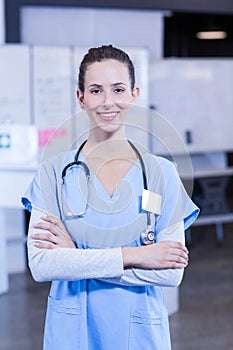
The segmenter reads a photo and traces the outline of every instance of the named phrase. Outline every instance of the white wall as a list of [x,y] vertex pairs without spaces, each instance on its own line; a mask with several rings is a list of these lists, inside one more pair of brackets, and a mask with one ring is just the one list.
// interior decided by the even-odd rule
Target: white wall
[[22,25],[21,32],[22,42],[26,44],[39,45],[71,45],[87,47],[111,43],[118,47],[144,47],[149,49],[151,60],[163,57],[163,12],[156,11],[96,9],[78,8],[68,8],[26,7],[21,11],[22,16],[21,21]]
[[0,0],[0,45],[4,43],[5,41],[5,24],[4,7],[4,0]]

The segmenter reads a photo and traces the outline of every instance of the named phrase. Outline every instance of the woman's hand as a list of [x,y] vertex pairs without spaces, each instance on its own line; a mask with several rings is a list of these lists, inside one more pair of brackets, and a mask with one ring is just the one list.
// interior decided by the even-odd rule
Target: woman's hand
[[45,216],[41,217],[42,221],[34,225],[34,228],[44,230],[47,232],[34,233],[30,235],[31,238],[36,240],[43,241],[41,242],[36,242],[35,245],[38,248],[46,249],[63,248],[76,248],[76,247],[65,227],[60,219],[52,216]]
[[124,267],[135,267],[149,269],[179,268],[183,268],[187,266],[188,262],[188,251],[186,247],[182,243],[173,241],[160,241],[160,242],[153,244],[145,246],[135,247],[126,247],[122,248],[123,261]]

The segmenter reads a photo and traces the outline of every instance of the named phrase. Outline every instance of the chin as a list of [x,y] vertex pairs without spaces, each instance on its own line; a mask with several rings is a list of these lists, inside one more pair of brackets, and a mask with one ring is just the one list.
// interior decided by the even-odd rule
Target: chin
[[123,123],[111,123],[107,124],[102,124],[97,126],[98,129],[104,132],[109,134],[113,134],[119,132],[123,127]]

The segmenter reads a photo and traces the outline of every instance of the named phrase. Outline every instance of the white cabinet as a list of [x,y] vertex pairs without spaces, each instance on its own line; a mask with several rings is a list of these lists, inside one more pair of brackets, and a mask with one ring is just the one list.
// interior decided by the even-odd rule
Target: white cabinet
[[[22,196],[32,179],[36,171],[36,167],[4,166],[1,165],[0,170],[0,181],[1,185],[0,202],[0,293],[5,293],[8,289],[8,276],[9,272],[19,272],[19,269],[23,269],[25,265],[25,242],[23,220],[22,212],[23,208],[20,201]],[[21,221],[21,225],[19,225],[13,233],[11,230],[12,229],[15,221]],[[17,216],[17,220],[15,216],[9,224],[9,215]]]

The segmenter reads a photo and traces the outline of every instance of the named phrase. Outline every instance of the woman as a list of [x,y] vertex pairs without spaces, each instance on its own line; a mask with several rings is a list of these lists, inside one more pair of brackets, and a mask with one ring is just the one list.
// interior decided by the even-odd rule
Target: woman
[[[184,269],[188,263],[188,252],[184,244],[184,230],[195,220],[199,210],[188,197],[171,162],[146,152],[141,153],[127,140],[125,132],[125,121],[128,110],[136,101],[139,94],[139,88],[135,86],[134,66],[126,53],[110,45],[90,49],[83,59],[79,73],[79,87],[77,95],[81,108],[87,112],[90,120],[90,129],[88,139],[78,152],[78,164],[73,162],[76,151],[70,151],[45,162],[38,173],[22,201],[26,208],[31,211],[31,217],[28,242],[29,264],[33,277],[38,281],[52,281],[47,310],[44,340],[44,350],[75,349],[87,350],[132,349],[150,349],[167,350],[171,348],[167,313],[163,299],[161,286],[176,286],[180,284]],[[143,245],[142,232],[148,227],[155,232],[155,237],[147,235]],[[149,188],[145,192],[145,183],[142,171],[143,161]],[[151,213],[148,217],[148,209]]]

